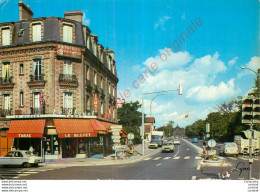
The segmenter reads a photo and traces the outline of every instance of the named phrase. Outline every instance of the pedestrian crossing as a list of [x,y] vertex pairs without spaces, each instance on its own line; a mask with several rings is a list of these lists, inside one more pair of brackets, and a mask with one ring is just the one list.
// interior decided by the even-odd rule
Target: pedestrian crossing
[[22,168],[0,168],[0,180],[9,179],[18,179],[22,177],[27,176],[34,174],[36,174],[42,172],[54,170],[55,169],[40,167],[39,168],[35,168],[31,169],[30,168],[26,169]]
[[[227,159],[232,160],[248,160],[249,158],[250,157],[246,157],[242,156],[244,157],[227,157]],[[259,157],[254,157],[254,160],[259,160]]]
[[183,159],[185,160],[192,159],[198,160],[203,159],[201,157],[197,156],[193,157],[189,156],[185,156],[181,157],[182,156],[169,157],[170,156],[166,157],[151,157],[144,159],[145,161],[152,160],[156,161],[157,160],[162,160],[160,159],[164,160],[168,160],[172,159],[174,160]]

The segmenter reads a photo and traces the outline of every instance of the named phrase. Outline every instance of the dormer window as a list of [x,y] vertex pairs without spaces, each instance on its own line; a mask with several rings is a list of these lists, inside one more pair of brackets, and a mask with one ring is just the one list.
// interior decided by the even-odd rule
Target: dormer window
[[72,29],[73,29],[72,25],[67,24],[63,24],[63,41],[65,42],[72,43]]
[[9,27],[7,28],[2,28],[2,44],[3,46],[8,45],[10,45],[10,28]]
[[41,23],[36,23],[32,25],[33,35],[33,42],[41,41]]

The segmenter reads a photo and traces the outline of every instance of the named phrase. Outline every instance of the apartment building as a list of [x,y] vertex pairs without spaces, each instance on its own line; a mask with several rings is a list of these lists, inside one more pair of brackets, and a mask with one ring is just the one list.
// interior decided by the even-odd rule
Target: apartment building
[[[90,29],[82,23],[82,11],[66,11],[63,17],[51,17],[33,18],[33,12],[23,1],[18,2],[19,10],[19,21],[0,23],[0,113],[3,121],[10,121],[9,126],[1,126],[0,131],[7,133],[7,138],[12,140],[13,147],[21,149],[28,149],[31,145],[38,154],[51,159],[73,157],[84,157],[107,152],[112,148],[110,125],[117,124],[117,109],[115,105],[117,94],[117,86],[118,80],[114,52],[98,43],[98,36],[91,33]],[[2,147],[0,156],[4,155],[8,147],[3,152]],[[121,135],[125,137],[123,130]]]

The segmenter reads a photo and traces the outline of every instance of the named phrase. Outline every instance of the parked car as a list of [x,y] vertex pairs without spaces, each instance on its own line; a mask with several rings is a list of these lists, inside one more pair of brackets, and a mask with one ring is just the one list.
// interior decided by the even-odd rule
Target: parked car
[[198,138],[194,137],[196,138],[193,138],[192,143],[198,143]]
[[238,148],[236,143],[232,142],[227,142],[223,143],[219,151],[219,154],[224,156],[225,155],[233,155],[238,156],[239,152]]
[[180,140],[178,139],[174,139],[173,144],[176,145],[180,145]]
[[169,141],[163,145],[162,148],[162,152],[172,152],[173,153],[175,148],[173,142],[171,141]]
[[22,165],[23,167],[27,167],[27,168],[31,166],[38,166],[39,163],[42,162],[42,158],[40,157],[34,156],[30,151],[24,150],[16,150],[12,151],[9,151],[4,157],[0,157],[0,165]]
[[156,141],[151,141],[148,146],[148,148],[153,148],[157,149],[159,145],[158,144]]

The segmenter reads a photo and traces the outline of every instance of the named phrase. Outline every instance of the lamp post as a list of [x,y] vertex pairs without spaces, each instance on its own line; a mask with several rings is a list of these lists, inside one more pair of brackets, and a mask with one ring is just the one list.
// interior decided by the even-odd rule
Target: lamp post
[[142,96],[142,127],[141,131],[142,143],[142,154],[144,157],[144,95],[148,95],[158,93],[163,93],[175,91],[178,91],[178,94],[181,95],[182,95],[182,87],[180,84],[179,87],[180,88],[173,90],[159,91],[155,92],[151,92],[143,93]]
[[152,117],[151,113],[152,115],[152,103],[155,98],[161,95],[165,95],[167,93],[163,93],[158,95],[157,95],[154,97],[153,98],[151,101],[150,106],[150,117]]
[[[251,180],[252,174],[252,165],[253,161],[252,156],[252,143],[253,127],[253,122],[252,124],[253,119],[251,119],[250,124],[250,131],[249,146],[249,173],[248,177],[250,181]],[[259,80],[259,69],[258,72],[254,71],[253,69],[247,68],[242,66],[241,69],[246,69],[251,71],[257,75],[257,84],[258,94],[258,98],[260,98],[260,87],[259,83],[260,85]]]

